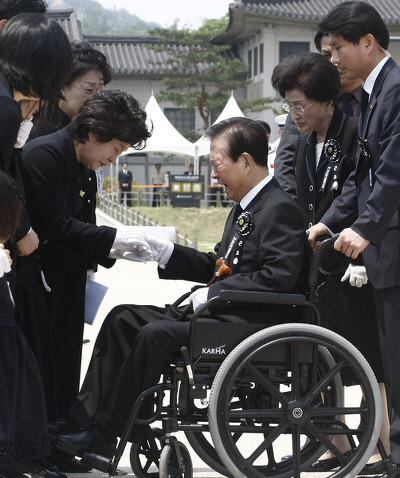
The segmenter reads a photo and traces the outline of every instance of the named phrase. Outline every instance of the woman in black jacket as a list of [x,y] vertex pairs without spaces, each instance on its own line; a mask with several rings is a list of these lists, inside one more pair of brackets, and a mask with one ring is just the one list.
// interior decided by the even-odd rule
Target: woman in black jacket
[[[301,53],[289,57],[275,68],[272,77],[272,83],[285,100],[282,106],[292,117],[301,135],[298,146],[293,158],[293,166],[294,172],[292,189],[296,191],[296,197],[303,214],[304,226],[306,231],[319,222],[321,218],[340,194],[344,183],[354,169],[358,144],[358,119],[348,116],[340,111],[335,104],[340,95],[340,77],[337,69],[325,56],[315,53]],[[383,374],[378,337],[378,331],[372,292],[365,276],[356,277],[357,272],[364,269],[362,264],[349,264],[349,260],[343,254],[332,251],[323,258],[320,281],[325,284],[320,290],[317,306],[321,315],[321,325],[338,333],[355,345],[368,360],[379,382],[383,382]],[[338,464],[337,458],[333,457],[329,459],[322,459],[312,467],[313,471],[329,470]],[[337,439],[336,444],[343,451],[349,451],[349,442]],[[342,377],[344,385],[353,385],[353,377],[343,373]],[[343,228],[350,226],[351,222],[343,222]],[[344,279],[350,274],[350,282]]]

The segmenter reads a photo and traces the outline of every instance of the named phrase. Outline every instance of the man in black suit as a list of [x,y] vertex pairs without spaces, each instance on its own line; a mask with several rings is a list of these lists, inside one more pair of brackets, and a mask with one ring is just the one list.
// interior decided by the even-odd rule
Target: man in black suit
[[[268,143],[263,127],[253,120],[242,118],[231,118],[213,126],[206,132],[211,141],[212,177],[225,187],[228,197],[238,203],[232,210],[226,222],[222,238],[215,248],[215,253],[203,253],[194,249],[146,235],[146,241],[155,251],[160,279],[184,279],[208,284],[218,268],[215,263],[219,257],[227,257],[231,271],[209,286],[196,290],[190,297],[194,310],[223,290],[290,292],[298,289],[304,251],[307,245],[300,212],[296,204],[279,186],[275,179],[268,175],[267,162]],[[103,323],[86,377],[77,401],[68,416],[67,424],[77,427],[87,426],[82,431],[58,436],[57,447],[76,456],[88,451],[113,454],[117,436],[120,436],[135,400],[140,392],[157,383],[163,370],[179,353],[182,346],[187,344],[189,339],[189,321],[175,321],[182,309],[171,306],[163,308],[151,306],[122,305],[113,309]],[[221,308],[212,311],[212,317],[222,321],[265,323],[268,311],[261,306],[253,307],[243,305],[235,307],[224,304]]]
[[123,170],[119,171],[118,178],[119,185],[121,193],[121,203],[125,203],[126,199],[126,206],[131,208],[131,195],[132,181],[133,179],[131,171],[128,170],[128,163],[124,161],[123,166]]
[[391,429],[390,433],[391,461],[398,466],[393,476],[400,477],[400,375],[399,371],[400,355],[399,339],[400,335],[400,264],[399,260],[400,242],[399,208],[400,200],[400,164],[398,156],[400,149],[400,69],[387,52],[389,32],[378,12],[370,5],[364,2],[345,2],[334,8],[320,24],[322,30],[329,32],[333,53],[332,59],[347,78],[363,78],[363,97],[359,127],[360,145],[355,171],[344,185],[343,193],[330,210],[310,232],[311,240],[329,229],[335,233],[344,217],[355,219],[350,228],[343,229],[334,247],[353,259],[362,253],[368,276],[373,287],[379,325],[381,348],[386,387],[391,408]]

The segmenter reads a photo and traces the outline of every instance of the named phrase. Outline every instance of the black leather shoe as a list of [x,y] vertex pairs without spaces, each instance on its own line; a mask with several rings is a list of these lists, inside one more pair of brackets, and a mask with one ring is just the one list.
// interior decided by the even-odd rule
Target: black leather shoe
[[385,470],[382,460],[370,464],[366,464],[362,470],[359,473],[360,476],[375,475],[382,474]]
[[84,463],[72,456],[70,456],[63,459],[57,461],[58,470],[64,473],[86,473],[91,472],[93,468]]
[[117,443],[117,439],[110,436],[106,436],[97,427],[89,427],[74,433],[72,433],[58,436],[55,440],[55,446],[60,449],[74,456],[82,456],[86,452],[90,452],[112,457],[115,453]]
[[80,428],[77,427],[73,427],[68,423],[64,420],[59,420],[56,422],[49,422],[48,425],[48,433],[53,436],[57,436],[63,434],[71,433],[76,431]]
[[44,468],[40,468],[42,469],[39,469],[33,473],[31,475],[32,478],[69,478],[64,474],[58,471],[54,471]]
[[389,476],[386,472],[381,475],[380,474],[380,478],[399,478],[400,476],[400,465],[394,464],[393,465],[393,474],[392,472]]
[[332,470],[340,465],[340,461],[336,457],[332,457],[332,458],[322,460],[318,460],[310,466],[307,470],[309,472],[327,472]]

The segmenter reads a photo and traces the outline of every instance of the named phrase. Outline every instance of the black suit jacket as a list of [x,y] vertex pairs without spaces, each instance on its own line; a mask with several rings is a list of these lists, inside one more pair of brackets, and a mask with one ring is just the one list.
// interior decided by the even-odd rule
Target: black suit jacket
[[[133,178],[131,171],[127,170],[126,175],[122,169],[118,174],[118,180],[120,187],[121,191],[131,191],[132,182]],[[125,183],[129,184],[127,185],[129,186],[121,186]]]
[[334,205],[320,221],[339,233],[341,223],[340,217],[344,215],[348,217],[354,214],[359,215],[351,227],[363,237],[372,241],[363,254],[368,276],[373,286],[378,289],[400,285],[400,231],[399,220],[400,184],[400,69],[393,59],[389,58],[376,79],[370,99],[365,122],[361,125],[359,132],[362,138],[367,140],[370,152],[370,159],[358,153],[356,171],[351,174],[343,189],[342,195],[334,201]]
[[[325,140],[325,145],[330,144],[337,145],[339,153],[336,158],[330,159],[329,155],[322,153],[316,170],[315,165],[315,156],[316,136],[314,132],[307,135],[301,135],[300,142],[294,157],[294,165],[297,200],[304,217],[304,224],[305,230],[318,222],[331,205],[334,199],[341,194],[343,185],[355,167],[355,160],[357,151],[358,119],[353,117],[349,118],[336,107]],[[348,226],[352,223],[348,220],[342,227]]]
[[[228,261],[233,272],[225,276],[209,287],[208,299],[215,296],[222,290],[239,290],[265,292],[292,292],[297,290],[302,269],[306,240],[301,214],[297,205],[279,186],[274,178],[260,191],[246,209],[252,214],[254,221],[254,230],[245,238],[238,266],[233,266],[232,260]],[[165,270],[159,269],[160,278],[171,279],[181,279],[204,283],[208,283],[217,269],[215,262],[219,257],[223,257],[235,232],[235,222],[231,213],[226,222],[224,231],[221,241],[215,247],[215,253],[203,253],[184,246],[176,245]]]
[[71,269],[87,268],[89,260],[109,266],[115,262],[107,258],[115,237],[116,229],[111,227],[88,224],[84,214],[84,203],[87,192],[84,187],[84,179],[87,173],[87,168],[77,162],[73,141],[66,128],[49,135],[37,138],[26,144],[22,156],[24,179],[28,211],[33,225],[38,234],[45,261],[52,269],[60,267]]

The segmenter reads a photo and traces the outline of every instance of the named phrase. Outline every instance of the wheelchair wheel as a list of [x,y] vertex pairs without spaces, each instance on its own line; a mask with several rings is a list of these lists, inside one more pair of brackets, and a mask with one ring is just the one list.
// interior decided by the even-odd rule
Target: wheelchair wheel
[[[216,450],[209,432],[198,432],[184,431],[188,441],[198,456],[211,468],[223,475],[228,476],[232,476],[220,459]],[[249,409],[262,403],[265,394],[262,390],[255,388],[250,389],[246,391],[238,388],[233,390],[229,405],[230,410]],[[321,377],[325,375],[329,369],[333,366],[334,362],[330,354],[324,348],[320,352],[323,359],[318,362],[316,369],[317,376]],[[324,399],[329,400],[339,406],[343,406],[342,383],[341,379],[338,374],[334,379],[334,386],[332,391],[329,396]],[[323,446],[317,441],[312,442],[308,440],[302,447],[303,455],[307,449],[308,454],[310,454],[310,450],[314,450],[314,456],[319,457],[324,450]],[[198,408],[194,401],[186,398],[185,403],[186,403],[185,412],[190,415],[196,414],[198,416],[202,414],[205,408]],[[232,434],[232,438],[235,442],[241,439],[242,435],[241,431],[236,429]],[[181,403],[183,402],[183,398],[188,396],[187,384],[183,384],[181,391]],[[312,464],[314,460],[310,460]]]
[[140,441],[136,443],[132,443],[130,453],[130,462],[132,470],[137,478],[158,478],[160,466],[160,459],[162,447],[161,439],[165,436],[162,430],[157,428],[151,428],[151,431],[146,433]]
[[[329,476],[340,478],[356,476],[370,457],[378,439],[382,412],[378,385],[369,364],[354,346],[337,334],[324,328],[306,324],[284,324],[265,329],[251,336],[236,347],[225,360],[218,371],[211,390],[209,408],[209,423],[211,435],[217,452],[223,463],[234,477],[259,478],[267,476],[278,478],[298,477],[328,449],[338,458],[340,465]],[[343,405],[340,399],[342,393],[340,375],[348,367],[356,377],[364,399],[351,406]],[[340,452],[331,441],[335,435],[345,435],[354,453],[348,455]],[[232,406],[232,400],[240,391],[245,398],[245,408]]]
[[[192,478],[193,474],[193,469],[190,454],[187,448],[183,443],[176,441],[174,446],[173,443],[165,445],[163,448],[160,459],[160,469],[159,478]],[[180,456],[179,458],[175,448],[175,444],[179,449]]]

